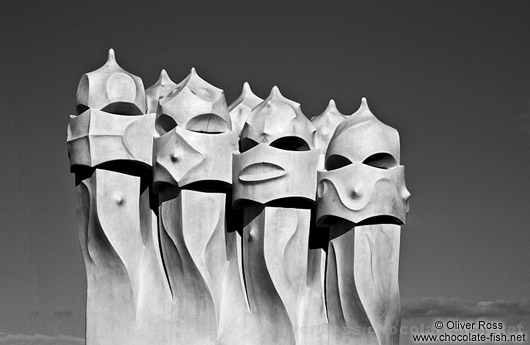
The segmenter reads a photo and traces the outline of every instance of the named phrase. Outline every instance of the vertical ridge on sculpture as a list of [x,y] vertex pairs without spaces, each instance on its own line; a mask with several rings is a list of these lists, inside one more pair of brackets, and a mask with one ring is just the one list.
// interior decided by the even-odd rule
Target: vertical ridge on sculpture
[[252,91],[248,82],[245,82],[243,86],[242,92],[240,96],[228,107],[229,111],[232,122],[232,128],[239,135],[241,132],[245,123],[253,108],[263,101],[260,97],[256,96]]
[[365,331],[355,337],[359,342],[374,344],[397,344],[399,338],[400,310],[398,279],[400,225],[404,224],[408,208],[409,193],[405,186],[404,167],[399,164],[399,136],[396,130],[380,122],[371,112],[364,97],[359,110],[338,125],[326,151],[325,170],[318,172],[317,206],[317,223],[330,226],[330,244],[328,250],[326,281],[327,306],[331,339],[338,344],[351,342],[349,331],[358,327]]
[[318,152],[313,147],[314,128],[301,111],[299,103],[286,99],[275,86],[268,97],[253,109],[246,121],[240,136],[240,154],[235,154],[233,162],[233,205],[243,209],[245,226],[243,232],[243,263],[245,279],[253,322],[258,322],[258,333],[250,343],[261,344],[293,344],[303,340],[303,320],[300,316],[304,296],[307,290],[308,246],[311,216],[310,205],[314,202],[316,171]]
[[215,344],[221,317],[221,299],[227,271],[226,214],[226,194],[231,184],[231,153],[237,150],[237,134],[230,129],[230,120],[223,91],[206,82],[192,69],[190,75],[159,100],[156,126],[160,136],[155,141],[154,189],[159,193],[159,223],[161,235],[162,253],[173,297],[172,311],[178,343],[195,344]]
[[[114,51],[110,49],[107,63],[98,70],[85,74],[81,79],[77,93],[79,115],[71,116],[67,141],[72,172],[76,173],[78,206],[78,213],[83,214],[78,225],[87,276],[87,344],[141,344],[148,340],[162,342],[168,341],[167,323],[169,318],[163,305],[168,297],[160,260],[156,254],[157,240],[152,227],[152,213],[149,207],[149,186],[154,124],[154,114],[145,114],[145,96],[141,79],[123,70],[116,62]],[[161,303],[162,307],[149,304],[155,300]]]
[[336,106],[335,101],[331,98],[325,110],[320,114],[311,118],[311,123],[316,127],[315,142],[315,147],[320,150],[319,169],[324,169],[324,158],[330,140],[337,126],[346,119],[346,116],[339,111]]
[[71,172],[75,174],[79,238],[87,275],[86,345],[195,344],[230,345],[234,344],[367,345],[398,344],[401,318],[398,281],[401,226],[406,222],[410,194],[406,187],[404,169],[400,162],[399,133],[375,118],[364,97],[358,111],[349,117],[339,112],[333,99],[322,113],[308,121],[298,103],[284,97],[275,85],[265,100],[253,94],[248,83],[244,83],[241,95],[227,107],[224,91],[204,81],[193,67],[188,76],[177,85],[163,69],[157,81],[145,91],[142,80],[119,66],[112,48],[104,66],[82,76],[77,91],[77,115],[71,115],[66,138]]

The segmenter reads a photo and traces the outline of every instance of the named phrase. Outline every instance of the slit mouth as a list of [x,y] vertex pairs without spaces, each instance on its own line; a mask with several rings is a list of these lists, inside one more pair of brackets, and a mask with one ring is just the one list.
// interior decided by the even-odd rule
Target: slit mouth
[[367,218],[355,224],[355,226],[373,225],[384,224],[390,224],[397,225],[401,226],[404,225],[403,221],[394,216],[388,215],[377,215],[379,216],[375,216]]
[[272,147],[283,150],[290,151],[309,151],[310,147],[308,143],[303,139],[299,137],[295,136],[289,136],[287,137],[283,137],[275,140],[269,145]]
[[238,178],[241,182],[246,183],[253,183],[271,180],[279,178],[285,175],[286,171],[281,166],[271,163],[264,162],[252,164],[244,168],[239,174]]
[[144,163],[138,161],[126,160],[111,160],[113,161],[104,162],[95,166],[94,168],[112,171],[116,172],[135,176],[146,177],[151,178],[152,172],[152,168],[148,165]]
[[248,199],[240,199],[233,202],[232,204],[235,209],[242,209],[257,206],[255,205],[260,205],[263,207],[293,208],[298,209],[314,209],[315,205],[315,200],[309,199],[302,197],[286,197],[282,198],[273,200],[263,203],[254,200]]
[[141,109],[140,110],[136,104],[127,102],[115,102],[109,104],[101,109],[101,111],[102,111],[113,114],[120,115],[127,115],[131,116],[144,115],[144,113]]
[[228,193],[231,188],[231,184],[224,181],[216,180],[204,180],[202,181],[198,181],[187,184],[181,187],[181,189],[186,190],[190,190],[207,193]]
[[319,218],[317,222],[317,227],[328,227],[334,224],[350,224],[352,228],[354,226],[377,225],[390,224],[402,226],[405,223],[393,215],[379,215],[366,218],[356,223],[341,217],[332,215],[327,215]]

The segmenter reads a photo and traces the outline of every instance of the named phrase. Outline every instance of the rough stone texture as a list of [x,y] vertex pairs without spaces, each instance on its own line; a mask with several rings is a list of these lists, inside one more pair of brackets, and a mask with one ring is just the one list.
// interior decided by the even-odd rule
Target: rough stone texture
[[409,193],[405,186],[404,167],[399,164],[399,133],[376,119],[363,98],[359,111],[348,117],[340,113],[332,100],[324,112],[308,121],[297,102],[285,98],[275,86],[265,101],[254,95],[246,82],[240,97],[228,108],[223,91],[200,78],[194,69],[181,83],[174,83],[163,69],[156,84],[144,91],[141,79],[120,68],[111,49],[106,65],[83,76],[77,89],[78,115],[71,115],[67,140],[71,171],[76,175],[79,235],[87,276],[87,345],[124,344],[297,344],[314,345],[349,344],[397,344],[399,339],[400,313],[398,279],[400,232],[408,211]]

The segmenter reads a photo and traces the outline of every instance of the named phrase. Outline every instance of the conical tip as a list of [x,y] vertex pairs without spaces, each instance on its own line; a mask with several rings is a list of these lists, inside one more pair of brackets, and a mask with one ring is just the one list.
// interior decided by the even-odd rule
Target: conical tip
[[282,95],[278,87],[275,84],[271,90],[271,96],[274,97],[282,97]]
[[110,48],[108,52],[108,56],[107,63],[114,62],[116,62],[115,53],[114,49],[112,48]]

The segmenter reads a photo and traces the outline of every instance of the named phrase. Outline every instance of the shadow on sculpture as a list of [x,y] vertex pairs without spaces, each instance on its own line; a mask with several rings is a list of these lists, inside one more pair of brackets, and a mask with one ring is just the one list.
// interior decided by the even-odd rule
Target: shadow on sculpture
[[156,83],[145,90],[140,78],[120,68],[111,49],[105,66],[82,77],[77,90],[77,115],[71,115],[67,138],[70,167],[76,181],[78,230],[87,276],[87,344],[295,344],[318,345],[343,344],[397,344],[399,340],[400,310],[398,280],[400,232],[408,211],[409,196],[400,159],[398,131],[380,122],[371,112],[364,98],[357,112],[347,116],[339,112],[332,99],[323,113],[308,121],[299,104],[284,97],[276,86],[265,100],[254,95],[246,82],[240,95],[231,105],[227,105],[223,91],[202,79],[194,69],[179,84],[172,81],[164,69]]

